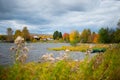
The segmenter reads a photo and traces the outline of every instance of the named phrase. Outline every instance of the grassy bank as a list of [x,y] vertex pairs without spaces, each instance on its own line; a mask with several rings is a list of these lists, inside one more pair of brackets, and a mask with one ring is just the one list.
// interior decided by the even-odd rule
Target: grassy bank
[[116,46],[108,50],[103,54],[99,54],[94,57],[90,61],[87,56],[83,61],[65,61],[66,60],[56,62],[56,63],[47,62],[43,63],[38,63],[32,62],[24,64],[14,64],[13,66],[9,67],[0,67],[0,80],[120,80],[120,45],[118,46]]
[[90,49],[95,49],[106,48],[106,50],[109,46],[109,44],[96,44],[93,46],[90,45],[92,44],[79,44],[81,45],[73,46],[65,46],[54,48],[49,48],[49,50],[59,51],[63,50],[66,51],[64,50],[76,51],[85,52],[86,50],[92,48]]
[[61,39],[59,40],[37,40],[35,39],[31,42],[35,43],[38,42],[45,43],[43,42],[48,43],[67,43],[65,41]]

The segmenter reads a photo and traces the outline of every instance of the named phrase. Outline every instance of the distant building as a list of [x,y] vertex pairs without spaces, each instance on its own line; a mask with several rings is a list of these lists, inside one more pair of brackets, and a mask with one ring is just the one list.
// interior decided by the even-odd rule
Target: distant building
[[47,40],[54,40],[51,38],[47,38]]
[[40,37],[38,36],[33,36],[34,39],[39,40],[40,40]]
[[37,36],[33,36],[33,38],[40,38]]
[[45,40],[43,41],[49,40],[53,40],[52,35],[46,34],[31,34],[32,37],[37,40]]

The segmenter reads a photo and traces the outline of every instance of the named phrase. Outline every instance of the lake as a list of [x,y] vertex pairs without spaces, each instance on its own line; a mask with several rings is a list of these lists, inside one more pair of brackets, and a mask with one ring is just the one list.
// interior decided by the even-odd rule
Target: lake
[[[59,55],[65,53],[65,51],[52,51],[48,50],[48,48],[57,47],[65,46],[69,46],[71,44],[67,43],[27,43],[26,45],[29,49],[29,53],[28,57],[27,62],[35,61],[35,62],[39,60],[39,56],[40,57],[45,54],[48,53],[48,54],[53,53],[54,55],[54,57],[61,56]],[[9,65],[13,63],[13,59],[12,56],[16,53],[14,53],[11,51],[10,50],[11,47],[15,45],[12,43],[0,43],[0,65]],[[68,52],[70,53],[70,57],[73,59],[77,59],[80,60],[84,59],[85,55],[83,52],[74,51],[70,52],[72,51]],[[96,54],[90,54],[91,57],[95,55]]]

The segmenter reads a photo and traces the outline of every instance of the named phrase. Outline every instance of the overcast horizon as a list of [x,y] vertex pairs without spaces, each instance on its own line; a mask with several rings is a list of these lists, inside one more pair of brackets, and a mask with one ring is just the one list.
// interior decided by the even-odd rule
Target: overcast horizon
[[5,34],[8,27],[11,27],[14,31],[17,29],[23,29],[23,27],[27,26],[28,30],[29,28],[30,33],[47,34],[51,34],[55,31],[57,30],[63,32],[61,33],[68,32],[68,33],[73,30],[77,30],[80,32],[84,29],[88,29],[88,28],[95,32],[96,32],[102,27],[116,28],[117,26],[117,22],[119,21],[120,17],[120,0],[30,0],[0,0],[0,34]]

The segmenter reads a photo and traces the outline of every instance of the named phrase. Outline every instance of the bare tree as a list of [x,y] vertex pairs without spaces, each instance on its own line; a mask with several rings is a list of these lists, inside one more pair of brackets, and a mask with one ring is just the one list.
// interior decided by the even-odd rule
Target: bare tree
[[13,39],[13,32],[12,28],[7,28],[7,41],[12,41]]
[[117,24],[119,29],[120,29],[120,18]]

